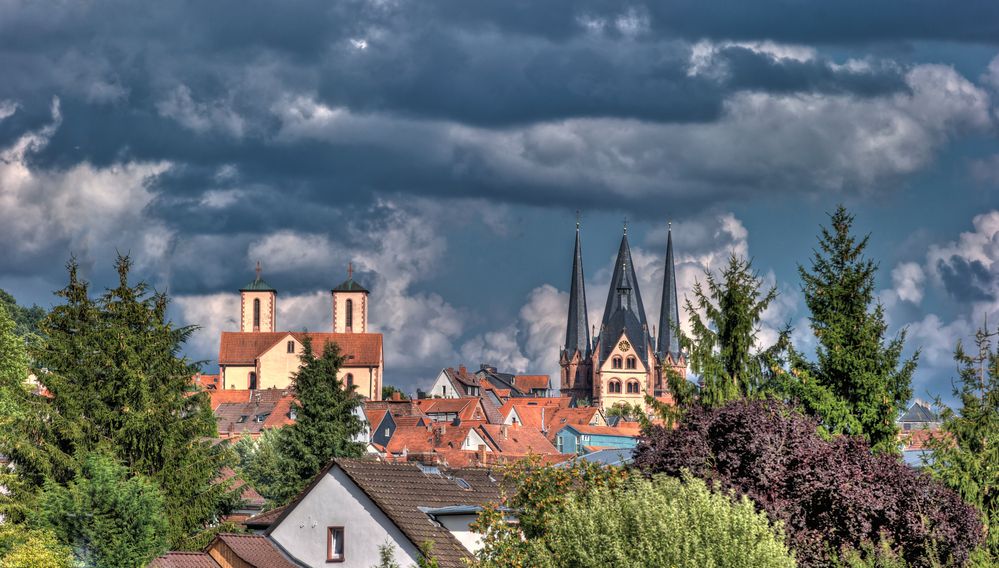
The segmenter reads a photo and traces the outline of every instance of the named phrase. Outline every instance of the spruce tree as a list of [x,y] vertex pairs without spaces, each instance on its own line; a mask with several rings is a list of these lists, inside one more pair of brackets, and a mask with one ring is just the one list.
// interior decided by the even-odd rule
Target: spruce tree
[[297,400],[292,406],[296,422],[280,431],[279,450],[283,463],[284,477],[274,486],[275,500],[286,502],[297,495],[306,484],[334,457],[360,457],[364,451],[364,445],[354,440],[364,431],[364,425],[354,412],[362,403],[352,387],[347,389],[337,375],[344,360],[337,345],[327,342],[319,356],[315,355],[310,336],[305,336],[300,368],[292,380]]
[[806,303],[811,313],[810,321],[817,343],[816,361],[812,363],[800,357],[793,363],[837,399],[845,402],[863,431],[851,433],[863,435],[876,451],[897,451],[897,416],[911,396],[911,377],[916,367],[918,351],[910,358],[902,360],[906,332],[902,331],[893,338],[888,339],[883,305],[875,303],[874,290],[877,264],[864,256],[869,236],[857,239],[851,233],[854,218],[840,205],[830,217],[831,227],[822,227],[818,250],[814,252],[810,269],[798,266]]
[[690,319],[692,335],[679,334],[681,346],[687,353],[691,371],[700,378],[700,402],[707,406],[717,406],[735,398],[758,395],[767,378],[768,360],[784,343],[784,336],[776,346],[762,352],[756,350],[755,345],[762,315],[777,295],[776,287],[772,287],[764,292],[760,278],[752,269],[751,262],[737,257],[733,253],[719,278],[706,271],[707,290],[698,281],[693,288],[694,299],[686,298],[685,307]]
[[976,333],[975,341],[977,354],[966,353],[961,341],[957,345],[954,356],[958,366],[958,382],[955,386],[954,394],[962,404],[957,412],[937,401],[942,410],[942,430],[944,436],[931,439],[928,444],[933,453],[927,465],[932,475],[956,491],[966,501],[979,509],[986,524],[988,549],[994,558],[999,561],[999,383],[999,347],[993,348],[990,341],[999,335],[999,329],[990,334],[985,327]]
[[129,284],[130,260],[119,255],[116,265],[119,278],[118,285],[98,298],[91,299],[87,283],[79,278],[75,260],[69,263],[69,285],[57,293],[66,303],[55,308],[41,324],[45,339],[31,352],[39,380],[50,396],[41,400],[43,408],[11,435],[33,443],[12,448],[10,456],[18,473],[29,485],[40,487],[47,482],[65,485],[77,478],[88,455],[97,450],[115,458],[133,473],[147,476],[158,484],[165,498],[170,545],[182,547],[185,540],[211,523],[235,503],[237,496],[224,484],[215,483],[222,467],[231,460],[226,446],[212,443],[218,433],[206,393],[193,394],[187,389],[196,367],[179,354],[194,327],[175,327],[166,319],[167,297],[150,291],[146,283]]

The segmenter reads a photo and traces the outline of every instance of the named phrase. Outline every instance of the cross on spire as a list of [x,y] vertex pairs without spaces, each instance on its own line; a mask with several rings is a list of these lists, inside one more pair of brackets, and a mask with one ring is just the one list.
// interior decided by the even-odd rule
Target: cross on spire
[[348,265],[348,279],[352,279],[353,270],[352,266],[352,262],[349,262]]
[[262,273],[261,266],[259,259],[256,263],[255,274],[256,272],[256,280],[260,281],[261,277],[261,271]]

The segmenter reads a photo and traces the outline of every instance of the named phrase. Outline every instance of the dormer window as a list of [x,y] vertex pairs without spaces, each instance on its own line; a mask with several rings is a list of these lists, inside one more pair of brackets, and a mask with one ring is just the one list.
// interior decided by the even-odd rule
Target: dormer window
[[242,415],[237,419],[236,423],[237,423],[241,424],[246,422],[248,418],[248,415]]
[[266,413],[264,414],[260,414],[255,417],[255,421],[259,423],[265,422],[268,417],[269,417],[270,413]]

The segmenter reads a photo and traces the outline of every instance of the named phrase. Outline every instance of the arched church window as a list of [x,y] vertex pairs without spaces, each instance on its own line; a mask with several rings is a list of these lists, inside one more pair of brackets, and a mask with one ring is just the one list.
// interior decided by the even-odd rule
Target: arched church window
[[622,367],[622,358],[619,356],[615,356],[612,360],[612,368],[617,369],[621,369]]
[[621,393],[622,389],[621,382],[617,379],[611,379],[608,384],[608,393]]
[[253,327],[255,331],[258,331],[260,327],[260,299],[254,299],[253,304]]
[[630,355],[627,359],[626,363],[627,365],[627,369],[636,369],[637,367],[637,361],[636,357]]
[[640,385],[638,381],[631,380],[627,384],[627,394],[640,394]]
[[346,328],[352,328],[353,324],[353,303],[351,299],[347,299],[346,302],[346,306],[345,310],[346,312],[345,316]]
[[249,372],[248,377],[248,388],[251,390],[255,390],[257,387],[257,374],[254,372]]
[[348,373],[345,378],[346,385],[349,389],[350,388],[354,386],[354,378],[352,374]]

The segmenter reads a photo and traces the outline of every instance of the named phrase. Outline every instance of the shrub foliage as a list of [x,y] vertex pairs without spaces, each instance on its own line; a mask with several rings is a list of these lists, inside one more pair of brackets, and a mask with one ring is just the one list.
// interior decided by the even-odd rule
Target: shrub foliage
[[780,402],[740,400],[716,409],[693,407],[677,429],[650,428],[647,439],[635,451],[635,465],[648,474],[665,473],[676,476],[685,471],[751,498],[775,521],[781,521],[800,566],[825,566],[843,550],[856,549],[886,540],[910,566],[930,566],[934,557],[945,563],[963,564],[982,539],[982,526],[979,514],[951,490],[902,464],[893,454],[873,454],[866,442],[856,437],[837,437],[829,442],[818,435],[816,422]]

